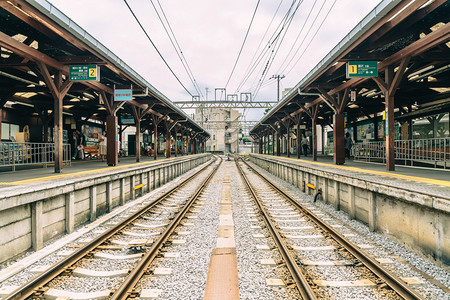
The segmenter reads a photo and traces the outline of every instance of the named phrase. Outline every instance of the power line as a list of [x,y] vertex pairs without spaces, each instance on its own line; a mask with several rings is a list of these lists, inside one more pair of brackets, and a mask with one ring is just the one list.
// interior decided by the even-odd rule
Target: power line
[[[188,71],[184,61],[180,54],[176,45],[175,44],[174,40],[167,30],[166,26],[163,21],[160,14],[157,9],[153,1],[154,0],[150,0],[151,3],[168,37],[173,47],[183,66],[189,77],[189,78],[193,84],[195,89],[197,90],[197,93],[199,93],[199,91],[193,80],[192,76],[191,75]],[[168,23],[168,21],[166,18],[166,22]],[[174,33],[171,30],[172,34]],[[170,29],[170,24],[169,27]]]
[[[246,74],[237,89],[240,90],[250,77],[253,72],[255,71],[258,66],[268,54],[270,59],[270,52],[269,52],[272,47],[277,41],[285,27],[290,18],[292,10],[297,0],[293,0],[289,8],[282,19],[269,39],[265,48],[261,52],[258,56],[255,62],[250,64],[250,70]],[[260,72],[264,69],[264,65],[262,65]],[[251,86],[255,85],[256,77],[255,79]]]
[[158,49],[146,31],[137,17],[129,5],[127,1],[128,0],[124,0],[125,3],[131,13],[147,37],[150,42],[159,55],[166,65],[173,75],[184,89],[192,98],[193,96],[189,91],[183,84],[171,68]]
[[292,66],[291,69],[286,73],[288,74],[290,73],[303,56],[316,36],[318,32],[321,28],[325,21],[328,17],[329,14],[333,8],[337,0],[334,0],[333,4],[331,6],[326,15],[317,29],[313,36],[304,50],[300,56],[297,60]]
[[[194,86],[201,97],[204,98],[203,94],[195,79],[195,78],[186,58],[185,57],[183,52],[173,31],[169,21],[161,4],[159,0],[157,0],[158,5],[166,22],[169,29],[172,34],[174,40],[177,47],[174,46],[175,49],[182,62],[184,67]],[[164,27],[164,25],[154,5],[152,0],[150,0],[162,23]],[[165,27],[164,28],[170,40],[170,36]],[[171,39],[172,44],[173,46],[173,43]],[[177,48],[178,46],[178,50],[177,52]]]
[[[291,63],[294,58],[295,58],[297,54],[300,50],[307,38],[317,20],[319,16],[322,11],[323,7],[324,7],[327,0],[324,0],[319,10],[311,24],[302,41],[298,47],[297,48],[294,54],[289,61],[287,65],[283,68],[282,72],[284,72]],[[285,58],[287,59],[289,55]],[[282,67],[284,63],[285,62],[283,62]]]
[[[286,56],[285,60],[281,63],[280,67],[277,72],[278,73],[280,73],[280,71],[283,66],[289,57],[292,52],[292,51],[303,31],[314,9],[316,4],[317,4],[317,0],[315,0],[312,7],[309,12],[306,19],[302,26],[302,27],[297,36],[291,48]],[[296,54],[297,54],[298,50],[302,45],[304,41],[305,40],[303,40],[299,47],[293,56],[294,58]],[[291,59],[288,64],[288,65],[291,63],[292,59]],[[314,23],[313,21],[313,23],[310,28],[311,28]],[[306,33],[305,38],[307,35]]]
[[[289,29],[293,19],[298,9],[303,2],[303,0],[302,0],[298,2],[296,7],[292,14],[287,22],[286,29],[283,34],[282,38],[277,40],[275,45],[276,51],[272,50],[271,56],[270,56],[268,61],[267,62],[265,69],[262,74],[261,77],[259,86],[256,89],[254,93],[255,97],[258,93],[261,87],[261,85],[275,58],[284,40]],[[279,34],[281,35],[281,30]]]
[[227,87],[230,81],[235,69],[238,62],[244,46],[246,41],[251,27],[255,16],[260,3],[260,0],[258,0],[249,25],[243,42],[241,46],[240,50],[234,65],[230,75],[225,86],[225,88]]
[[[249,65],[244,73],[244,74],[247,74],[250,70],[254,62],[254,60],[270,28],[282,4],[284,0],[281,0],[269,24],[263,36],[260,41],[260,42],[257,48],[254,53]],[[243,79],[236,90],[235,93],[238,93],[240,89],[245,82],[246,80],[244,79],[248,76],[245,75]]]
[[[269,50],[275,48],[276,48],[281,34],[286,27],[286,26],[293,17],[292,11],[297,0],[294,0],[291,5],[284,17],[282,21],[277,28],[277,29],[273,34],[271,38],[268,43],[267,48],[264,53],[264,54],[257,63],[258,65],[268,53],[268,57],[265,65],[262,65],[260,71],[262,75],[258,81],[256,77],[251,86],[254,86],[256,81],[257,81],[254,93],[258,90],[258,86],[262,84],[265,76],[264,75],[266,72],[270,62],[271,58],[274,53],[273,49],[270,53]],[[255,65],[255,69],[257,65]]]

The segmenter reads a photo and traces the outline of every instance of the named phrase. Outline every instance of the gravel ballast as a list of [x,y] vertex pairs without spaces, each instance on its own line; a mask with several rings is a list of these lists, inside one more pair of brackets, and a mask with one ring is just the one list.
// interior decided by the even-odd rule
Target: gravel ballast
[[[450,273],[444,269],[439,267],[417,254],[410,251],[400,244],[377,232],[370,232],[368,226],[356,220],[351,220],[346,212],[342,211],[336,211],[333,206],[324,203],[320,201],[313,203],[313,197],[302,192],[296,187],[291,184],[286,182],[253,164],[249,163],[255,168],[274,183],[280,187],[298,202],[306,206],[314,208],[321,211],[326,217],[333,219],[327,223],[341,226],[334,227],[338,232],[344,234],[350,234],[349,239],[355,244],[371,244],[375,247],[364,251],[375,258],[387,258],[391,259],[395,262],[385,266],[396,275],[400,277],[414,277],[426,282],[423,284],[411,286],[426,299],[450,299],[450,294],[442,290],[440,286],[449,288],[450,284]],[[434,284],[433,280],[438,282]]]

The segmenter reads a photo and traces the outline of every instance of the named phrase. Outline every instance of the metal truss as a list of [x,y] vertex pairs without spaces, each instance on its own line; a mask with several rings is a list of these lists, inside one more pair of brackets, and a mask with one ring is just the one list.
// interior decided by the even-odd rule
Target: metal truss
[[175,101],[174,104],[178,105],[181,109],[196,108],[271,108],[277,104],[277,101],[219,101]]

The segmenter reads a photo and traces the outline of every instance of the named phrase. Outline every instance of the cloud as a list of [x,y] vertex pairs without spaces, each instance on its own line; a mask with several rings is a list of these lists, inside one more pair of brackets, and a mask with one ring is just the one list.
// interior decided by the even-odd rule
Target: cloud
[[[206,86],[212,91],[216,88],[225,86],[242,43],[257,1],[227,0],[160,0],[174,32],[195,77],[204,95]],[[184,90],[169,71],[132,16],[123,1],[98,0],[94,1],[88,0],[69,1],[65,0],[51,0],[52,3],[116,54],[171,100],[189,100],[190,96]],[[355,1],[349,0],[339,0],[336,4],[316,37],[295,68],[281,81],[282,87],[293,87],[380,1],[376,0]],[[167,36],[149,0],[128,0],[128,2],[159,49],[175,73],[192,94],[197,94]],[[233,93],[241,81],[280,1],[261,1],[245,47],[227,91]],[[312,6],[313,0],[304,0],[295,17],[271,68],[267,73],[266,79],[270,78],[279,69],[303,24],[308,13]],[[256,98],[262,100],[276,100],[276,81],[261,89]],[[266,62],[264,59],[262,64],[252,75],[241,91],[254,90],[253,81],[257,83]],[[284,0],[278,13],[274,19],[269,36],[280,22],[292,1]],[[311,31],[310,37],[331,5],[332,0],[318,0],[315,11],[325,1],[324,9]],[[247,115],[249,120],[260,120],[264,110],[251,110]],[[214,96],[210,91],[209,98]],[[267,37],[263,44],[267,43]],[[305,31],[309,28],[307,24]]]

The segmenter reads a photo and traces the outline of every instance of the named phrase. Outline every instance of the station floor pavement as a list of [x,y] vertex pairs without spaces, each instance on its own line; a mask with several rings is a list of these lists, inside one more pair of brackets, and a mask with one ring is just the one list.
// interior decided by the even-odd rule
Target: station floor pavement
[[[379,177],[380,183],[401,180],[399,181],[405,182],[412,187],[418,187],[416,183],[417,182],[429,191],[438,190],[440,195],[444,195],[450,197],[450,169],[439,169],[419,167],[413,167],[397,165],[395,171],[386,171],[386,164],[346,160],[345,165],[334,165],[332,156],[318,156],[317,161],[313,161],[311,156],[298,158],[294,155],[289,158],[282,156],[284,158],[289,160],[293,163],[306,164],[312,167],[322,169],[332,168],[340,172],[350,172],[364,176]],[[147,164],[155,162],[153,157],[143,156],[138,164],[134,157],[121,157],[118,166],[110,167],[100,160],[79,160],[73,161],[71,165],[64,166],[62,173],[54,173],[53,165],[46,168],[39,167],[19,170],[13,172],[8,169],[0,169],[0,192],[2,187],[17,186],[43,181],[56,180],[71,177],[81,177],[86,174],[90,174],[102,172],[106,172],[112,168],[116,169],[136,166],[139,164]],[[162,155],[155,161],[158,162],[165,159]]]

